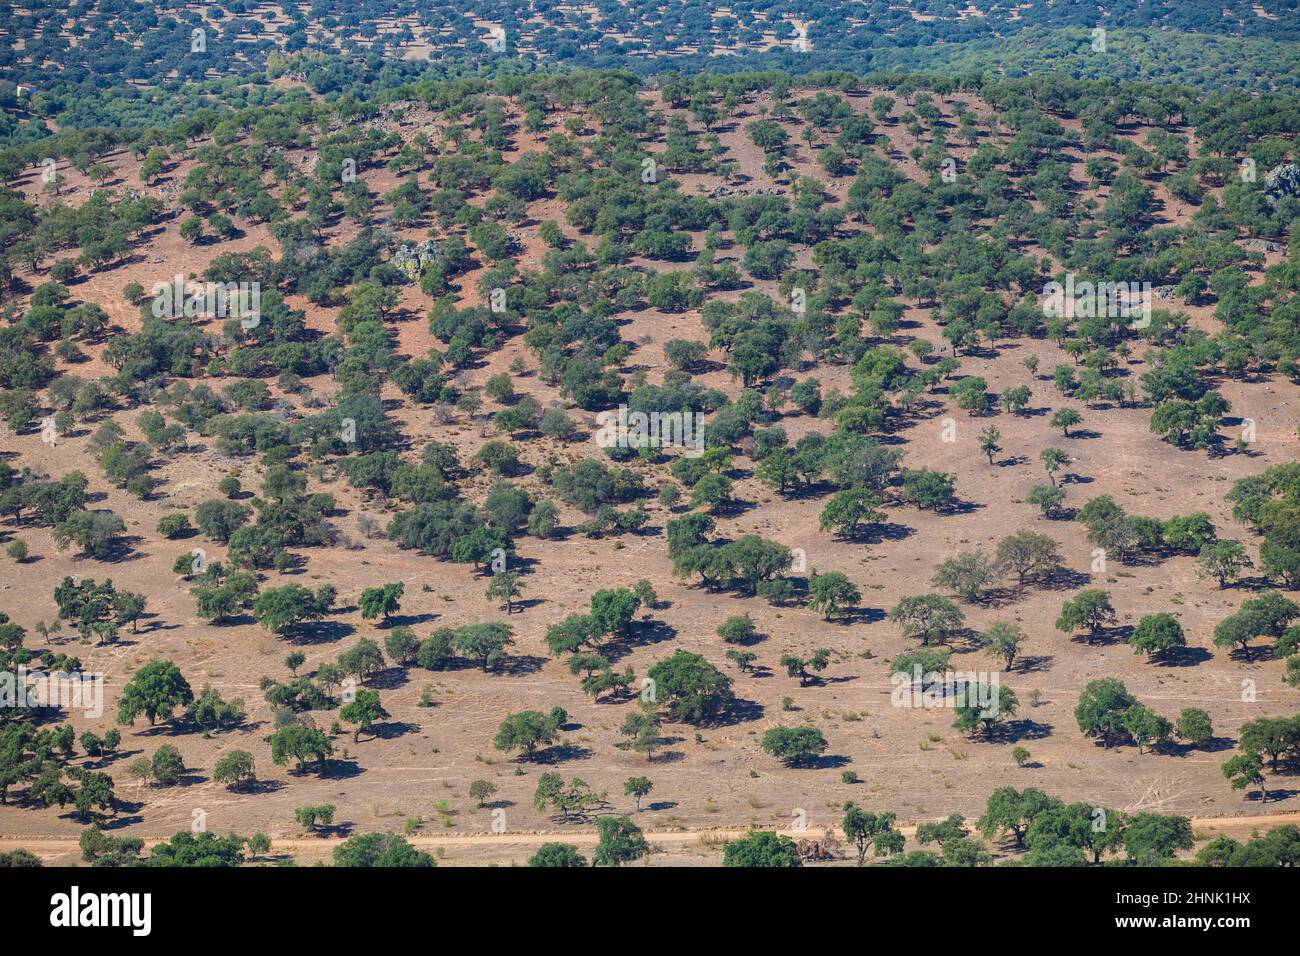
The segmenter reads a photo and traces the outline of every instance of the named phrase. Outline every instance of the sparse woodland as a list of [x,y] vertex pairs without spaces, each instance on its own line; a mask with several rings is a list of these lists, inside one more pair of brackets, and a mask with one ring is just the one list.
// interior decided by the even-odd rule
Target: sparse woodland
[[[663,27],[605,10],[630,62],[587,62],[577,25],[529,39],[533,52],[596,70],[424,69],[382,56],[437,30],[477,57],[480,40],[456,17],[392,5],[384,31],[355,33],[320,3],[334,47],[305,56],[300,11],[250,21],[251,3],[211,22],[213,55],[238,47],[238,65],[210,72],[161,51],[159,27],[134,54],[105,43],[137,94],[69,72],[60,88],[20,94],[32,63],[10,50],[0,99],[0,677],[99,687],[100,706],[0,708],[0,856],[25,866],[22,833],[66,836],[66,864],[230,865],[325,858],[341,866],[434,866],[438,834],[564,832],[494,859],[540,866],[621,865],[648,858],[658,832],[754,828],[706,857],[729,866],[793,866],[814,859],[904,865],[1293,864],[1299,841],[1295,824],[1219,833],[1204,818],[1285,814],[1300,808],[1300,238],[1299,104],[1285,63],[1271,92],[1183,87],[1154,67],[1132,79],[900,72],[835,45],[816,74],[760,59],[739,73],[694,72],[706,51],[689,31],[679,72],[647,72],[637,59]],[[1065,280],[1146,288],[1146,314],[1044,308],[1045,289]],[[173,297],[176,285],[256,291],[254,311]],[[57,63],[72,55],[12,10],[0,24]],[[989,31],[939,21],[924,28],[977,60]],[[607,430],[620,407],[627,420],[671,420],[684,440]],[[1241,35],[1280,57],[1295,23]],[[938,697],[927,674],[966,674]],[[740,44],[763,41],[762,26],[735,26]],[[1017,30],[1043,27],[1034,4]],[[175,82],[173,109],[153,96]]]

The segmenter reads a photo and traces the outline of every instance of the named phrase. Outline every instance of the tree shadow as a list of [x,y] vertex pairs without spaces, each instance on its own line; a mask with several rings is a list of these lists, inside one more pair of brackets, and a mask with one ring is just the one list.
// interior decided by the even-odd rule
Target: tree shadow
[[410,682],[410,677],[405,667],[395,666],[386,668],[382,671],[368,675],[366,683],[371,689],[390,690],[402,687]]
[[340,621],[323,621],[296,628],[285,635],[288,643],[295,645],[309,645],[338,642],[356,632],[356,628],[351,624]]
[[[327,760],[325,769],[320,775],[321,779],[349,779],[360,775],[364,771],[354,759],[348,758],[338,758],[332,757]],[[304,776],[309,775],[313,772],[313,768],[310,764],[306,771],[295,771],[295,776]]]
[[1198,745],[1201,750],[1211,753],[1217,753],[1231,749],[1235,746],[1235,742],[1230,738],[1221,737],[1216,735],[1210,738]]
[[915,534],[915,529],[909,526],[893,522],[866,525],[852,534],[842,536],[841,540],[847,543],[864,544],[878,544],[888,541],[901,541]]
[[1036,582],[1039,586],[1055,591],[1068,590],[1078,590],[1091,582],[1091,576],[1065,567],[1059,567],[1040,576]]
[[1071,636],[1070,640],[1077,644],[1081,643],[1091,646],[1109,646],[1122,643],[1129,643],[1134,628],[1131,624],[1114,627],[1102,627],[1094,631],[1086,631]]
[[[686,754],[680,751],[668,749],[663,749],[647,756],[647,766],[653,766],[665,763],[676,763],[686,759]],[[684,742],[683,738],[678,737],[660,738],[659,745],[665,747]]]
[[985,589],[975,602],[977,605],[992,609],[1002,608],[1023,599],[1024,593],[1022,589],[1012,586],[1000,586]]
[[1213,655],[1206,648],[1185,646],[1183,647],[1173,648],[1151,657],[1150,661],[1153,665],[1165,667],[1184,667],[1195,666],[1211,659]]
[[278,792],[284,788],[284,784],[277,780],[256,780],[233,787],[227,787],[230,792],[242,795],[257,795]]
[[387,619],[386,628],[402,626],[411,627],[437,620],[441,615],[430,612],[413,614],[394,614]]
[[1025,740],[1034,740],[1043,739],[1051,735],[1053,726],[1026,718],[1004,722],[995,729],[994,737],[1014,742]]
[[[1267,803],[1278,803],[1300,794],[1299,790],[1281,788],[1279,789],[1269,789]],[[1253,790],[1245,796],[1245,800],[1249,802],[1261,802],[1261,793],[1257,790]]]
[[1254,664],[1273,659],[1272,647],[1253,645],[1247,650],[1236,644],[1228,652],[1229,659],[1235,663]]
[[765,708],[758,702],[740,698],[736,698],[729,706],[712,721],[700,723],[704,726],[731,726],[760,719],[765,712]]
[[416,725],[405,721],[388,721],[381,723],[377,723],[371,726],[368,731],[362,731],[374,739],[391,740],[412,733],[418,732],[420,728]]
[[1049,669],[1054,657],[1050,655],[1038,655],[1034,656],[1024,656],[1016,658],[1014,670],[1009,668],[1008,672],[1023,673],[1030,673],[1043,672]]
[[638,647],[652,645],[674,639],[678,634],[678,629],[660,620],[654,619],[637,624],[632,630],[633,640],[628,643]]
[[805,757],[784,761],[784,765],[793,769],[809,769],[813,770],[842,768],[850,763],[849,757],[842,755],[810,755]]
[[589,759],[594,754],[591,749],[577,745],[567,744],[558,744],[534,752],[530,762],[546,765],[553,765],[569,761]]
[[[186,789],[208,781],[209,778],[187,768],[173,782],[163,785],[158,785],[156,789],[166,790],[175,788]],[[155,789],[154,785],[150,784],[150,788]]]
[[840,623],[841,625],[877,623],[886,619],[887,615],[884,610],[872,607],[855,607],[841,610],[832,623]]
[[845,675],[830,677],[817,677],[817,683],[823,685],[842,684],[857,681],[861,679],[860,675],[852,674],[854,675]]
[[315,836],[319,838],[341,838],[350,836],[354,831],[354,824],[346,821],[330,824],[321,824],[308,831],[308,835]]
[[511,655],[496,665],[494,672],[504,674],[508,676],[517,676],[538,673],[547,659],[533,655]]
[[1248,577],[1240,577],[1234,582],[1229,582],[1228,588],[1239,588],[1252,591],[1257,591],[1269,589],[1275,586],[1267,577],[1259,576],[1252,576]]
[[1236,744],[1231,739],[1215,736],[1198,743],[1180,742],[1171,740],[1160,748],[1162,752],[1181,758],[1185,758],[1197,752],[1206,753],[1219,753],[1233,748]]
[[144,750],[118,750],[93,759],[87,759],[85,765],[87,769],[101,769],[109,767],[126,759],[142,755]]
[[179,715],[172,719],[164,719],[156,723],[143,728],[137,732],[136,736],[150,738],[160,736],[167,736],[171,737],[180,736],[193,732],[187,725],[187,720],[183,716]]

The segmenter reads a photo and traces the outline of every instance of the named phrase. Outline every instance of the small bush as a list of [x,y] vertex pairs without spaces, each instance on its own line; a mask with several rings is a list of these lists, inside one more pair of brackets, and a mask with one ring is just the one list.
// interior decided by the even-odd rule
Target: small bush
[[169,539],[175,539],[190,533],[193,529],[186,515],[178,513],[174,513],[163,516],[159,521],[157,527],[158,533]]

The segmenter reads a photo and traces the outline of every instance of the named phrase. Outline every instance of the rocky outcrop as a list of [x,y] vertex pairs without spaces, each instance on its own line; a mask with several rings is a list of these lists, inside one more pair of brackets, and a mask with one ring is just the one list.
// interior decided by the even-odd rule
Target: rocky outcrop
[[1280,247],[1277,243],[1267,240],[1259,238],[1248,238],[1243,244],[1248,251],[1264,253],[1272,253],[1280,251]]
[[1287,164],[1278,166],[1266,174],[1264,181],[1265,189],[1265,202],[1271,210],[1275,207],[1278,199],[1284,197],[1300,198],[1300,165],[1294,164]]
[[394,255],[392,261],[411,281],[417,281],[423,273],[440,261],[440,253],[437,242],[431,239],[415,245],[403,244]]
[[707,193],[709,199],[718,199],[731,196],[764,196],[769,195],[778,196],[785,195],[786,190],[776,187],[732,187],[721,185],[715,187]]

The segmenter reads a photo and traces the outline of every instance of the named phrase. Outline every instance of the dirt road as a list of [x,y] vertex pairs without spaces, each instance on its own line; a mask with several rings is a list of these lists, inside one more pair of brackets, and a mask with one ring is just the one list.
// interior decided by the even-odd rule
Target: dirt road
[[[482,849],[538,846],[545,843],[560,842],[583,846],[594,845],[599,838],[594,828],[570,831],[542,832],[484,833],[449,835],[416,834],[406,839],[419,849],[456,848]],[[1192,818],[1193,830],[1200,832],[1215,832],[1265,829],[1284,824],[1300,824],[1300,811],[1274,814]],[[0,852],[24,848],[48,860],[64,857],[80,857],[76,838],[56,836],[21,837],[0,835]],[[657,845],[717,844],[744,836],[747,828],[716,828],[655,831],[644,832],[648,841]],[[272,849],[275,854],[324,856],[345,838],[337,836],[306,837],[295,835],[272,838]],[[804,832],[781,828],[778,832],[796,839],[802,836],[820,837],[823,828],[810,828]],[[916,824],[899,826],[900,831],[909,838],[915,836]],[[147,847],[159,842],[159,838],[145,838]]]

